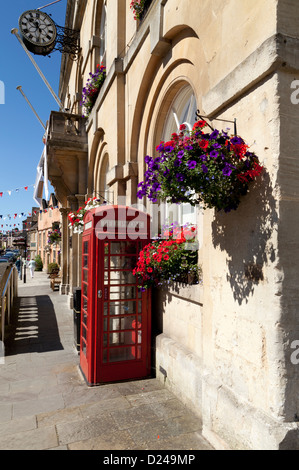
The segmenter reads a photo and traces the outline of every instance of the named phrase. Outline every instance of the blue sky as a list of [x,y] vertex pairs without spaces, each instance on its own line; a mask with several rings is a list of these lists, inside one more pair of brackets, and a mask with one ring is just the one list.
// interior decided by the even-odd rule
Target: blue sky
[[[10,32],[14,28],[18,28],[18,21],[20,16],[24,11],[41,7],[50,3],[55,0],[15,0],[1,1],[1,10],[2,25],[0,29],[0,82],[4,83],[5,95],[4,104],[0,104],[0,191],[4,193],[0,199],[0,213],[3,217],[0,221],[0,230],[5,231],[12,229],[15,223],[21,229],[21,223],[36,204],[33,197],[36,169],[43,150],[42,138],[44,130],[26,101],[16,87],[21,85],[23,91],[45,125],[52,110],[58,110],[57,104],[15,36]],[[50,58],[36,55],[32,55],[35,61],[56,93],[58,93],[61,57],[61,52],[54,51]],[[56,24],[64,26],[67,0],[63,0],[42,10],[51,15]],[[25,217],[18,217],[24,212]],[[15,220],[13,214],[18,214]],[[12,217],[9,221],[8,214]],[[27,190],[23,189],[28,186]],[[0,99],[0,103],[4,100]]]

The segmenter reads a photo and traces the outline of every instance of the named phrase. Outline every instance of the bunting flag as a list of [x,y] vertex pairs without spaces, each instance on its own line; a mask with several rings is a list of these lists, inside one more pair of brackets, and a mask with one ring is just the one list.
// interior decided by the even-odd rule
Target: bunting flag
[[32,185],[28,185],[21,188],[17,188],[13,190],[12,189],[4,191],[1,191],[0,193],[0,197],[4,197],[2,196],[7,192],[10,197],[13,192],[19,193],[18,192],[23,189],[27,192],[29,187],[33,187],[34,189],[35,185],[33,183]]
[[[52,206],[52,205],[45,209],[34,210],[33,213],[35,215],[39,212],[40,214],[45,213],[46,213],[55,209],[58,209],[58,206]],[[14,212],[13,217],[15,220],[18,216],[20,218],[23,217],[32,216],[32,212],[23,212],[19,213],[15,213]],[[5,214],[7,215],[0,214],[0,220],[6,220],[7,218],[10,220],[12,216],[12,214]]]

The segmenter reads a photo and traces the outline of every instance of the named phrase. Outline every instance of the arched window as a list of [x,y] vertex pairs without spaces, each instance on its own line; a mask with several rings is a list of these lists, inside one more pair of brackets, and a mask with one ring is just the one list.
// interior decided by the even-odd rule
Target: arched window
[[[185,124],[188,129],[191,130],[196,120],[196,116],[197,104],[194,92],[190,85],[185,85],[176,95],[171,104],[165,122],[161,139],[163,141],[168,141],[171,137],[172,133],[178,132],[181,124]],[[177,222],[182,225],[188,222],[196,224],[196,212],[194,207],[189,204],[173,205],[167,205],[165,213],[165,222],[170,223]]]
[[106,65],[106,56],[107,36],[107,0],[104,0],[103,3],[101,14],[101,18],[99,34],[100,38],[100,52],[99,50],[100,55],[99,59],[99,63],[104,65],[105,67]]
[[167,140],[170,138],[171,134],[178,131],[181,124],[185,124],[190,131],[195,123],[196,112],[197,108],[195,95],[191,87],[188,85],[181,89],[174,99],[170,107],[164,126],[162,140]]

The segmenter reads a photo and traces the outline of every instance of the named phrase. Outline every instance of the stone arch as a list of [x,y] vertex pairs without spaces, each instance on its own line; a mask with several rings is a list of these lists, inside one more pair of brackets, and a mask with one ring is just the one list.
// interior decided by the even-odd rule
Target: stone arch
[[[158,113],[157,109],[161,107],[160,112],[165,109],[160,105],[164,101],[171,100],[178,91],[180,87],[188,84],[193,88],[197,103],[201,106],[201,94],[196,85],[198,66],[198,61],[202,65],[206,64],[204,53],[200,42],[198,36],[194,30],[186,25],[179,25],[167,32],[163,37],[172,45],[166,56],[160,57],[152,55],[144,72],[143,77],[136,102],[134,114],[132,121],[132,134],[130,150],[130,155],[131,161],[136,162],[140,159],[140,153],[145,154],[154,151],[159,132],[159,125],[155,126],[155,120],[162,122],[162,116]],[[182,57],[182,54],[174,54],[176,47],[186,40],[194,40],[193,55],[186,57]],[[150,84],[147,79],[148,76],[153,77]]]
[[87,190],[88,194],[92,194],[94,190],[95,186],[95,167],[97,160],[97,156],[99,152],[99,147],[104,145],[104,136],[105,134],[103,129],[102,128],[98,128],[95,133],[94,136],[91,146],[90,153],[88,168],[88,173]]
[[106,201],[109,201],[110,197],[109,196],[109,188],[107,182],[107,176],[109,169],[109,154],[107,150],[107,145],[103,144],[99,149],[95,167],[95,179],[94,192],[94,196],[102,198]]

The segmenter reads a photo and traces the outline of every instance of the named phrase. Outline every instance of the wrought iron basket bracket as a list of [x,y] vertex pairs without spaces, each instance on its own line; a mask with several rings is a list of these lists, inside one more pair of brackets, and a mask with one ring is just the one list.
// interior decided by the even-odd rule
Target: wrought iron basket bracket
[[68,54],[73,60],[77,60],[80,49],[80,31],[75,30],[57,25],[55,23],[57,31],[57,37],[55,46],[53,50],[57,50],[62,53]]
[[[215,121],[213,120],[225,122],[232,123],[234,124],[234,134],[236,137],[237,133],[237,120],[235,117],[233,121],[219,118],[213,118],[208,116],[204,116],[200,114],[200,110],[197,110],[196,113],[195,118],[197,122],[200,119],[205,121],[207,119],[210,121]],[[214,129],[208,122],[207,124],[213,132],[214,130]]]

